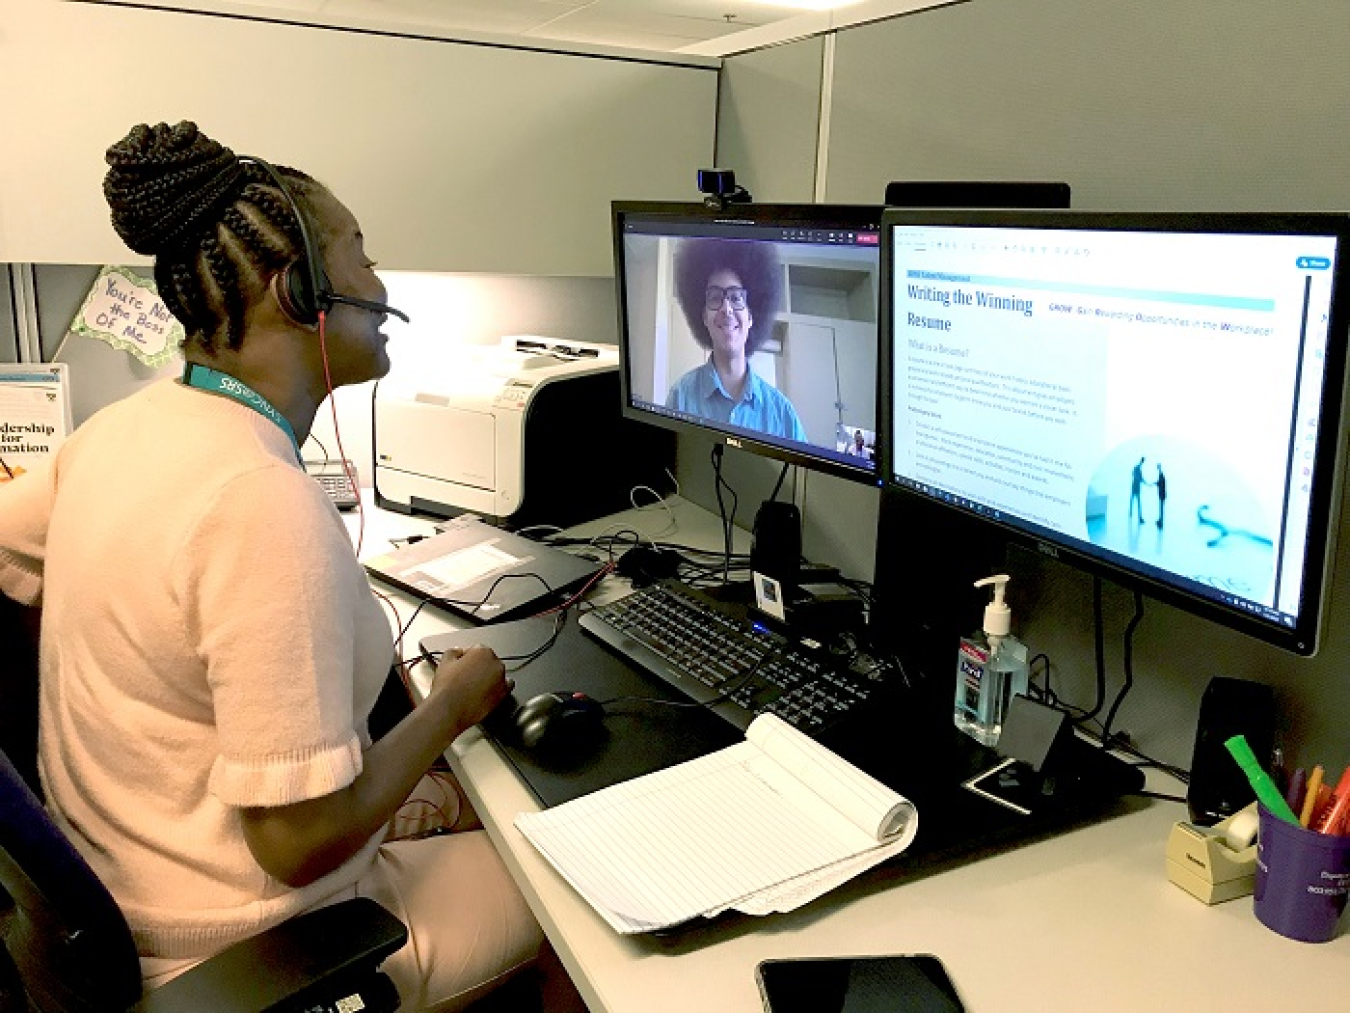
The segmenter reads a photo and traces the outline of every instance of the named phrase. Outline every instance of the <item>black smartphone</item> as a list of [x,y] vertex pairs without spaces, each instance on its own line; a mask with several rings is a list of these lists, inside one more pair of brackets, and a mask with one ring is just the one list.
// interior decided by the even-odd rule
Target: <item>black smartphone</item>
[[766,960],[757,965],[756,977],[766,1013],[965,1013],[959,996],[939,958],[929,954],[868,956]]

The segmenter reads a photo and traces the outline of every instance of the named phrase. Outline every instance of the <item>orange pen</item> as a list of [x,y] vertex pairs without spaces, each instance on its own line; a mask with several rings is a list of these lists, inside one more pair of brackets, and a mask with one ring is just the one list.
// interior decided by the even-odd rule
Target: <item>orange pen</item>
[[1319,764],[1314,767],[1308,778],[1305,799],[1300,815],[1300,823],[1305,829],[1311,825],[1318,801],[1319,789],[1323,786],[1324,768]]
[[1323,812],[1315,827],[1321,833],[1333,835],[1342,835],[1347,832],[1346,817],[1350,810],[1350,766],[1346,767],[1335,789],[1330,803]]

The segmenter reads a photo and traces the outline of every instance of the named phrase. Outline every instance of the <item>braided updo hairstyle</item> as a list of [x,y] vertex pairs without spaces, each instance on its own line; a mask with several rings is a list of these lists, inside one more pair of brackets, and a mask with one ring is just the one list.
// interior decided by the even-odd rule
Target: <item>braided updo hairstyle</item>
[[[241,348],[248,308],[274,274],[301,256],[303,241],[292,207],[261,166],[245,160],[201,132],[195,123],[184,121],[177,124],[138,125],[105,152],[109,170],[103,183],[114,229],[132,251],[154,257],[154,277],[163,303],[184,326],[186,341],[211,354],[222,347]],[[296,201],[312,216],[312,205],[306,198],[319,185],[298,170],[277,167]]]

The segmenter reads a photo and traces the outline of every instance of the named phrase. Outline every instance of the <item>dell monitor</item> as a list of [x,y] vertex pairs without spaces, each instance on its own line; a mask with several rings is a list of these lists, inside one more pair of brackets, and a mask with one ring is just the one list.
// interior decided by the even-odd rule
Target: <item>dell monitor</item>
[[951,210],[887,210],[882,228],[883,499],[910,499],[1099,574],[1222,625],[1301,655],[1315,653],[1329,576],[1344,452],[1349,217],[1337,214],[1114,213]]
[[613,206],[621,381],[624,414],[674,430],[702,432],[733,446],[859,481],[877,483],[877,332],[880,206],[735,204],[719,210],[700,203],[617,202]]

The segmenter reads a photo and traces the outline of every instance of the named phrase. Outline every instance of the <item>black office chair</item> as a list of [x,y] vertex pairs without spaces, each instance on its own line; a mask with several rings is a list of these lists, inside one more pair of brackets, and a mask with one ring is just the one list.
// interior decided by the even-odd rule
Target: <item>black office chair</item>
[[0,593],[0,672],[4,673],[0,678],[0,749],[7,753],[36,793],[41,796],[36,767],[37,749],[38,625],[40,614],[38,609],[23,606]]
[[0,751],[0,885],[14,902],[10,912],[0,911],[0,927],[10,967],[0,967],[0,980],[9,972],[8,992],[17,995],[20,981],[34,1009],[43,1013],[167,1013],[173,1011],[244,1013],[354,1009],[387,1013],[400,1005],[392,983],[378,969],[384,958],[406,944],[407,931],[400,921],[370,899],[358,898],[302,914],[264,933],[234,945],[155,990],[142,994],[140,966],[128,926],[112,897],[51,819],[6,755]]
[[[362,897],[306,913],[221,952],[160,987],[143,994],[139,961],[128,926],[111,895],[48,815],[30,783],[10,759],[7,749],[21,750],[35,740],[36,690],[28,694],[26,680],[36,688],[36,651],[14,648],[31,630],[14,604],[0,595],[0,645],[8,645],[0,699],[6,719],[0,726],[5,748],[0,748],[0,1001],[0,1013],[307,1013],[347,1010],[388,1013],[399,1008],[397,992],[378,966],[408,940],[405,925],[374,901]],[[32,701],[31,711],[13,705],[18,701]]]

